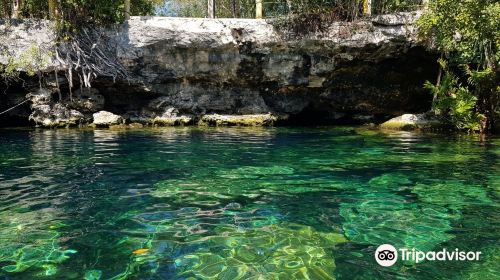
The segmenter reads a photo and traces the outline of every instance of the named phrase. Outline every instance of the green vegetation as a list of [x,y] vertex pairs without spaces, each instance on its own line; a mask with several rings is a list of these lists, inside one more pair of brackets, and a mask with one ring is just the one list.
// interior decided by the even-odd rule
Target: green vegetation
[[10,54],[6,50],[7,64],[3,65],[0,64],[0,77],[6,83],[19,79],[20,70],[24,71],[28,76],[38,75],[41,88],[41,72],[48,64],[53,52],[41,50],[38,46],[33,45],[20,54],[16,55]]
[[492,124],[498,121],[500,113],[500,91],[498,69],[498,63],[500,56],[500,3],[495,0],[470,0],[464,1],[442,0],[435,0],[430,3],[429,10],[420,18],[418,23],[422,38],[441,51],[443,57],[440,61],[441,71],[435,86],[429,82],[425,85],[434,95],[433,109],[435,113],[447,119],[459,129],[471,131],[484,131],[490,129]]
[[[428,82],[424,85],[433,95],[433,112],[460,130],[480,132],[491,130],[500,119],[500,90],[498,73],[500,53],[500,3],[496,0],[431,0],[428,4],[428,8],[418,22],[421,37],[432,47],[438,49],[442,54],[439,64],[441,68],[436,82]],[[0,18],[50,18],[58,21],[61,32],[60,41],[71,41],[87,23],[110,24],[122,22],[127,16],[127,6],[131,15],[158,15],[192,17],[205,17],[207,13],[207,2],[203,0],[130,0],[93,1],[89,0],[0,0]],[[272,2],[264,2],[264,14],[266,18],[280,18],[275,24],[298,34],[321,31],[333,20],[354,20],[362,16],[367,9],[367,0],[277,0]],[[216,0],[216,17],[255,18],[255,0]],[[376,14],[415,10],[422,7],[424,0],[378,0],[372,2],[371,13]],[[14,77],[17,69],[27,69],[29,75],[34,75],[45,59],[34,59],[32,64],[28,57],[36,56],[30,48],[29,54],[13,59],[0,70],[4,78]],[[81,75],[86,78],[89,72],[101,73],[106,71],[94,65],[88,65]],[[74,52],[79,56],[87,50],[78,46]],[[116,78],[116,72],[108,75]]]
[[[302,15],[309,14],[324,17],[328,15],[332,18],[353,19],[362,16],[364,0],[312,0],[308,1],[300,0],[277,0],[273,1],[263,1],[264,7],[264,14],[266,18],[277,17],[291,15]],[[171,0],[167,2],[166,7],[159,10],[159,14],[170,16],[195,17],[206,17],[206,1],[200,0]],[[230,17],[255,18],[255,0],[215,0],[216,12],[216,17]],[[378,14],[399,11],[415,10],[421,4],[422,0],[379,0],[374,2],[372,9],[374,13]]]
[[[443,68],[446,72],[442,81],[437,86],[427,81],[424,86],[431,91],[434,97],[433,102],[433,110],[436,114],[445,118],[459,129],[471,131],[478,131],[482,130],[481,123],[485,121],[486,117],[482,114],[477,112],[476,107],[478,98],[474,95],[468,87],[465,87],[460,84],[458,78],[451,72]],[[442,65],[444,65],[445,61],[441,60]]]
[[[41,18],[62,19],[66,21],[74,23],[91,22],[102,24],[109,24],[121,22],[125,19],[125,0],[96,1],[92,0],[63,0],[59,1],[51,0],[47,1],[43,0],[2,0],[0,3],[0,17],[5,18]],[[132,0],[130,13],[133,15],[149,15],[153,14],[156,5],[160,4],[164,1],[154,0]]]
[[28,76],[33,76],[36,74],[40,74],[40,71],[48,65],[49,60],[52,55],[50,52],[46,52],[41,50],[38,46],[33,45],[22,53],[17,56],[7,53],[8,61],[6,65],[0,65],[0,76],[6,80],[10,80],[15,79],[19,76],[19,69],[23,69]]

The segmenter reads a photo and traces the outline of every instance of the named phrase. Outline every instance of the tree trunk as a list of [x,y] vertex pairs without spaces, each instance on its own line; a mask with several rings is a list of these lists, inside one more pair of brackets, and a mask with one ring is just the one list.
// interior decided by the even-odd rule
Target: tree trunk
[[239,18],[240,16],[240,5],[239,0],[233,0],[231,1],[232,5],[232,16],[235,18]]
[[293,13],[293,9],[292,0],[286,0],[288,10],[288,14],[292,14]]
[[57,0],[48,0],[49,12],[49,18],[52,19],[56,19],[58,14],[57,11]]
[[425,8],[423,9],[427,9],[429,4],[429,0],[422,0],[422,6]]
[[372,13],[372,1],[374,0],[363,0],[363,14],[366,15],[370,16]]
[[[444,71],[442,64],[441,66],[441,62],[439,62],[439,68],[438,75],[436,83],[436,87],[437,85],[439,87],[441,84],[443,73],[443,69]],[[436,102],[437,98],[437,94],[435,91],[433,94],[432,104],[434,104]],[[444,58],[444,52],[441,52],[440,60],[443,60]]]
[[11,17],[14,19],[18,19],[19,17],[20,10],[22,5],[22,0],[13,0],[12,3],[12,10]]
[[263,7],[262,0],[256,0],[256,19],[262,19],[263,17]]
[[215,18],[215,0],[208,0],[207,14],[208,18]]
[[130,19],[130,15],[131,1],[129,0],[125,0],[124,10],[125,20],[129,20]]
[[3,10],[2,13],[2,17],[6,18],[10,18],[11,14],[11,12],[10,1],[6,0],[2,0],[2,6]]

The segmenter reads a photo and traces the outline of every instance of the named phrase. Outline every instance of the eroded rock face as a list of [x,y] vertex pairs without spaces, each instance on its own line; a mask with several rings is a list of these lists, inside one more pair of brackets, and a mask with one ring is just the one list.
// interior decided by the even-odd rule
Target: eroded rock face
[[[134,17],[120,27],[103,31],[116,51],[116,58],[129,72],[130,80],[113,82],[100,76],[92,82],[94,88],[76,93],[70,107],[84,114],[87,121],[93,113],[102,110],[113,112],[128,122],[163,125],[182,125],[198,123],[233,123],[230,117],[213,117],[235,115],[239,118],[249,117],[248,122],[266,125],[275,121],[254,122],[254,116],[289,116],[288,120],[299,122],[306,120],[313,124],[317,122],[342,123],[379,123],[400,114],[426,112],[430,107],[431,97],[422,87],[424,81],[434,79],[437,71],[435,54],[424,49],[416,39],[413,23],[418,15],[408,13],[375,17],[371,20],[332,23],[320,33],[296,34],[270,21],[243,19],[190,19],[180,18]],[[0,35],[0,48],[16,47],[2,38],[13,35]],[[32,43],[35,33],[15,31]],[[47,69],[57,69],[58,65],[51,59]],[[49,23],[37,26],[51,33]]]
[[179,114],[179,110],[173,107],[166,107],[168,108],[163,108],[163,112],[159,115],[155,116],[155,117],[152,122],[154,124],[152,125],[167,126],[184,125],[188,125],[193,123],[194,119],[192,116],[181,115]]
[[163,105],[176,108],[180,113],[201,116],[208,114],[235,115],[268,114],[285,114],[301,117],[312,116],[336,122],[375,122],[408,112],[423,112],[429,109],[430,97],[422,88],[423,81],[435,77],[435,55],[419,46],[412,23],[418,15],[401,14],[390,16],[378,16],[369,21],[334,23],[320,33],[296,36],[270,22],[238,19],[192,19],[141,17],[133,17],[117,38],[117,54],[119,59],[134,75],[135,82],[143,85],[143,91],[160,96]]
[[56,43],[57,33],[55,32],[56,24],[52,22],[44,20],[14,20],[16,19],[8,20],[0,19],[0,64],[4,65],[8,63],[10,58],[21,59],[30,59],[35,56],[47,63],[39,63],[44,71],[50,71],[60,66],[53,55],[49,55]]
[[78,89],[74,92],[73,96],[72,105],[80,109],[80,111],[87,113],[91,113],[102,110],[104,108],[104,104],[105,100],[103,96],[99,94],[99,90],[92,88],[81,88],[83,89]]
[[27,98],[32,102],[31,107],[32,112],[29,117],[29,120],[33,121],[36,125],[49,128],[78,126],[80,124],[84,122],[84,115],[80,112],[70,108],[66,103],[53,102],[51,97],[52,93],[46,89],[39,89],[38,91],[28,94]]

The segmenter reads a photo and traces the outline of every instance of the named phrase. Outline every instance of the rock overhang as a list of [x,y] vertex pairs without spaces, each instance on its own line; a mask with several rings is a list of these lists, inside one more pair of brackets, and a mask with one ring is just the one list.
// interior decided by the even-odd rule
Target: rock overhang
[[[353,22],[333,22],[321,31],[298,35],[292,32],[275,20],[166,18],[158,17],[133,17],[122,25],[100,30],[113,53],[114,58],[130,73],[129,79],[112,83],[104,77],[97,77],[92,84],[105,98],[104,109],[124,115],[139,115],[141,119],[154,119],[163,116],[162,109],[147,107],[157,100],[167,101],[163,109],[174,108],[182,115],[192,115],[201,119],[204,114],[238,115],[265,114],[289,114],[301,117],[322,116],[328,120],[331,116],[346,116],[343,121],[367,120],[376,122],[405,112],[416,113],[427,110],[431,99],[422,89],[423,82],[434,77],[436,69],[433,65],[436,56],[432,51],[426,50],[418,40],[414,24],[420,13],[404,13],[395,15],[384,15]],[[39,21],[37,32],[25,31],[35,24],[31,21],[23,21],[14,26],[0,25],[4,38],[16,37],[18,41],[0,40],[0,47],[18,54],[35,42],[41,42],[45,50],[55,46],[54,26],[49,21]],[[47,76],[62,65],[56,59],[51,58],[45,70]],[[5,54],[0,54],[0,61]]]

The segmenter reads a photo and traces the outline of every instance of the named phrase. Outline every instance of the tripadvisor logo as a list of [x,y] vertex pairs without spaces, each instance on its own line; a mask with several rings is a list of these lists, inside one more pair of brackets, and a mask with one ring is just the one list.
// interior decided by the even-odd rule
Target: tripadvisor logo
[[378,247],[375,252],[375,259],[380,266],[389,267],[396,263],[400,254],[401,261],[411,261],[417,263],[427,260],[428,261],[477,261],[480,259],[481,251],[471,251],[467,252],[457,249],[449,251],[445,248],[439,251],[432,251],[424,252],[414,249],[416,248],[410,249],[403,248],[398,250],[393,246],[389,244],[383,244]]
[[398,253],[395,247],[389,244],[383,244],[378,247],[375,253],[375,258],[378,264],[382,266],[387,267],[394,265],[396,262],[398,257]]

